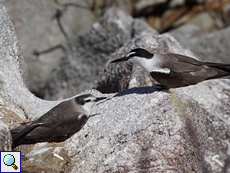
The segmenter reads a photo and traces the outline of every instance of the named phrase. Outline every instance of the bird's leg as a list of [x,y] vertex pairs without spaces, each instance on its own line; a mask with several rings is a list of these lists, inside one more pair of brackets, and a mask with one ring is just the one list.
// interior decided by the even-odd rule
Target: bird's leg
[[155,88],[160,91],[167,89],[166,87],[160,84],[157,84],[153,86],[155,87]]
[[168,94],[171,94],[172,93],[171,89],[168,89],[166,90]]

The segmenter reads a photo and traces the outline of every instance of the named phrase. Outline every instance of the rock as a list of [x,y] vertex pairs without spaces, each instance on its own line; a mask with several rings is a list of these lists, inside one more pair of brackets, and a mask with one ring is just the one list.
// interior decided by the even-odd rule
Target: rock
[[60,144],[54,143],[38,143],[34,145],[21,146],[16,148],[15,150],[20,151],[21,151],[22,157],[21,168],[22,166],[22,172],[29,172],[33,173],[37,172],[41,172],[43,171],[47,173],[60,172],[61,169],[68,160],[69,158],[67,154],[67,153],[63,147],[63,143],[58,143]]
[[226,2],[226,3],[223,8],[224,12],[226,15],[227,19],[225,17],[225,21],[226,20],[228,20],[230,16],[230,2]]
[[230,83],[229,79],[221,79],[217,80],[214,80],[203,82],[194,86],[191,86],[179,89],[175,89],[177,93],[184,95],[185,93],[195,100],[198,101],[201,106],[208,112],[207,120],[206,124],[207,130],[206,132],[208,137],[207,142],[205,154],[205,159],[207,163],[211,165],[211,170],[214,172],[221,172],[224,165],[224,161],[226,157],[226,152],[228,148],[228,144],[230,132],[229,126],[230,122],[229,114],[230,112],[229,104],[230,94],[229,96],[230,88]]
[[189,21],[187,22],[190,24],[196,25],[200,27],[202,29],[209,32],[218,30],[219,28],[223,28],[224,26],[224,25],[221,18],[216,15],[217,16],[215,16],[209,12],[203,12],[197,15]]
[[1,143],[0,150],[11,150],[11,135],[8,127],[12,128],[19,125],[21,122],[35,119],[35,118],[40,116],[46,112],[51,108],[59,102],[51,102],[45,101],[35,97],[34,95],[30,93],[26,86],[27,86],[27,71],[22,54],[18,40],[13,26],[9,19],[5,9],[1,4],[0,6],[0,48],[1,46],[0,53],[0,110],[0,114],[1,118],[0,125],[0,137]]
[[[0,16],[1,14],[0,23],[0,48],[1,46],[0,55],[0,104],[0,108],[14,113],[22,120],[26,120],[26,117],[32,120],[42,115],[59,102],[51,102],[42,100],[36,97],[28,90],[26,86],[27,82],[26,75],[27,77],[26,68],[18,40],[13,26],[9,19],[9,18],[4,7],[1,4],[0,9]],[[6,120],[7,125],[9,125]]]
[[[2,3],[7,9],[10,17],[14,25],[20,40],[25,60],[28,65],[30,88],[32,91],[37,92],[43,88],[48,77],[52,70],[58,63],[60,59],[65,53],[59,49],[50,53],[42,55],[38,58],[32,54],[34,50],[42,51],[50,48],[59,44],[66,46],[66,41],[61,33],[56,21],[51,19],[54,15],[56,10],[62,6],[58,6],[52,1],[40,0],[42,1],[33,0],[29,3],[25,0],[19,2],[10,0],[12,1],[3,1]],[[74,37],[77,33],[92,25],[97,19],[89,10],[72,8],[68,8],[61,19],[63,25],[70,38]],[[85,5],[85,3],[81,1],[78,1],[81,5]],[[76,16],[79,18],[76,21]]]
[[198,26],[197,25],[189,24],[185,24],[178,28],[172,30],[168,32],[171,35],[185,48],[189,49],[189,46],[196,38],[199,39],[205,36],[205,35],[209,33],[205,31]]
[[0,122],[0,151],[11,151],[12,147],[11,149],[12,145],[12,139],[10,131],[7,125],[1,121]]
[[[199,28],[195,29],[191,29],[191,28],[195,28],[190,25],[185,25],[169,33],[171,34],[186,48],[190,50],[194,53],[195,53],[198,58],[199,59],[203,61],[217,62],[222,63],[230,63],[229,57],[230,51],[229,49],[230,45],[229,41],[230,37],[230,27],[221,30],[213,33],[206,34],[201,30]],[[181,33],[186,33],[190,37],[184,39],[180,36],[178,35],[184,35]]]
[[[0,114],[1,118],[0,125],[0,151],[8,150],[7,151],[11,150],[11,146],[12,140],[10,132],[8,126],[12,128],[19,125],[22,122],[36,119],[60,102],[61,101],[48,101],[42,100],[34,96],[26,87],[26,68],[18,40],[13,26],[9,19],[5,9],[1,4],[0,7],[0,67]],[[25,172],[37,172],[37,170],[48,172],[59,172],[63,165],[68,161],[68,157],[67,153],[62,146],[64,144],[55,144],[41,143],[43,144],[29,145],[19,146],[18,150],[22,152],[23,155],[22,168]],[[2,123],[5,122],[6,124]]]
[[[62,6],[58,5],[52,1],[42,0],[39,1],[35,0],[30,0],[30,3],[26,0],[17,1],[11,0],[4,0],[0,2],[6,7],[6,8],[14,26],[19,38],[23,52],[24,57],[26,62],[28,66],[29,80],[30,85],[29,89],[39,95],[40,95],[40,90],[42,90],[45,85],[48,78],[53,68],[59,64],[60,59],[64,56],[64,52],[60,49],[54,51],[46,54],[44,54],[37,58],[37,57],[33,55],[33,50],[41,51],[46,50],[57,45],[61,45],[66,46],[66,41],[61,33],[60,29],[58,28],[57,21],[53,20],[52,19],[57,9],[62,9]],[[61,19],[61,23],[62,23],[65,30],[71,41],[75,38],[77,33],[85,30],[93,25],[99,19],[99,15],[95,15],[92,11],[81,8],[76,8],[72,6],[65,10]],[[130,0],[122,1],[124,0],[117,0],[114,5],[118,5],[120,7],[124,10],[128,12],[128,8],[130,4]],[[72,0],[71,2],[87,7],[87,5],[84,1],[80,0]],[[59,0],[60,3],[68,3],[64,1]]]
[[[221,172],[225,158],[225,154],[228,147],[228,142],[227,142],[230,131],[228,127],[230,122],[229,115],[230,110],[229,107],[229,99],[230,83],[229,79],[218,79],[203,82],[193,86],[175,89],[171,89],[171,92],[176,93],[185,97],[189,96],[189,98],[196,100],[202,108],[206,110],[208,114],[206,116],[207,120],[206,124],[207,132],[207,142],[205,155],[205,159],[207,163],[206,167],[209,171],[207,172]],[[179,43],[171,36],[167,34],[159,35],[155,36],[147,33],[142,33],[138,35],[113,55],[110,57],[113,59],[124,56],[132,49],[138,47],[144,48],[153,53],[157,52],[166,53],[170,52],[182,54],[196,58],[190,51],[183,49]],[[102,82],[104,79],[104,84],[110,84],[104,87],[104,88],[108,90],[112,88],[111,85],[118,85],[122,89],[130,87],[142,87],[147,85],[151,86],[153,84],[150,77],[141,69],[137,69],[140,67],[132,67],[131,64],[123,62],[118,64],[108,64],[105,69],[105,73],[102,76]],[[208,44],[216,44],[210,41],[214,34],[209,34],[200,38],[210,38]],[[188,35],[187,44],[188,46],[189,39],[194,44],[194,40],[199,38],[195,37],[190,39],[188,38],[193,36],[190,32]],[[215,35],[227,35],[227,29],[215,34]],[[228,45],[226,36],[226,42],[224,38],[222,44],[222,48]],[[228,50],[224,51],[220,53],[226,57]],[[150,92],[157,91],[156,87],[152,87]],[[198,31],[196,27],[193,31]],[[129,74],[127,71],[129,68]]]
[[180,6],[181,6],[186,2],[183,0],[172,0],[171,2],[170,0],[169,6],[170,8],[174,8]]
[[155,6],[162,3],[166,3],[166,0],[141,0],[137,2],[135,6],[135,9],[136,13],[140,13],[141,11],[145,10],[149,7],[151,6]]
[[184,95],[170,94],[163,92],[154,91],[153,87],[145,87],[143,88],[136,88],[125,90],[116,94],[110,94],[108,100],[98,104],[94,110],[95,116],[90,118],[88,122],[82,130],[76,135],[66,141],[65,146],[68,154],[73,156],[70,163],[61,169],[64,172],[75,172],[76,170],[84,172],[166,172],[172,170],[176,172],[193,172],[194,169],[197,172],[204,172],[205,168],[204,158],[204,154],[207,137],[205,123],[208,113],[202,109],[197,102]]
[[68,52],[67,56],[61,59],[60,65],[56,67],[52,73],[48,81],[44,90],[44,99],[55,100],[64,98],[69,97],[83,91],[87,88],[91,88],[95,87],[95,84],[99,74],[103,68],[110,55],[116,51],[135,35],[141,31],[146,30],[152,33],[157,34],[155,30],[150,28],[147,24],[140,20],[133,19],[133,18],[122,11],[116,8],[112,8],[107,11],[103,17],[88,30],[79,34],[72,45],[74,52]]

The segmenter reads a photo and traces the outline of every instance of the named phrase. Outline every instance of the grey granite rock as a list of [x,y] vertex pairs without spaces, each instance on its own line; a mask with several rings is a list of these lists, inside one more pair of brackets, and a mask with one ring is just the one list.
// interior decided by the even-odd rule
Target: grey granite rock
[[229,102],[230,96],[230,79],[219,79],[215,80],[203,82],[194,86],[191,86],[178,89],[174,89],[174,91],[183,95],[188,95],[195,100],[198,101],[199,105],[205,109],[210,114],[206,117],[208,122],[206,123],[208,136],[205,154],[205,159],[211,166],[211,170],[214,172],[221,172],[224,165],[224,161],[226,157],[226,153],[228,148],[230,131],[230,106]]
[[34,95],[30,93],[26,86],[27,82],[27,77],[26,68],[18,40],[13,26],[8,16],[4,7],[0,4],[0,48],[1,46],[0,53],[0,103],[0,107],[12,112],[16,114],[23,120],[27,118],[31,119],[35,119],[43,114],[52,107],[59,102],[51,102],[45,101],[35,97]]
[[69,157],[63,146],[63,143],[36,143],[38,144],[30,145],[20,146],[13,150],[21,151],[22,157],[21,165],[22,169],[22,172],[27,172],[34,173],[38,172],[53,173],[60,172],[62,167],[68,162]]
[[146,12],[146,11],[150,13],[152,11],[156,8],[154,7],[160,4],[163,4],[167,2],[167,0],[140,0],[139,2],[138,0],[134,7],[135,13],[136,14],[138,14],[144,11]]
[[0,120],[0,151],[11,151],[12,147],[12,139],[10,131],[7,125]]
[[[39,92],[44,86],[48,76],[52,70],[58,63],[60,59],[65,53],[61,50],[56,50],[47,54],[42,55],[38,58],[32,54],[34,50],[41,51],[48,49],[59,44],[66,45],[66,41],[61,33],[56,21],[52,19],[57,9],[61,9],[61,6],[56,5],[53,1],[41,0],[29,0],[31,1],[23,0],[19,1],[11,0],[7,1],[3,0],[1,2],[6,8],[20,40],[23,53],[25,60],[28,65],[29,78],[30,84],[30,89],[35,92]],[[97,21],[97,17],[93,13],[88,10],[83,9],[79,8],[70,7],[67,11],[64,12],[61,21],[69,37],[72,38],[79,32],[89,27],[96,21]],[[82,5],[86,5],[84,1],[79,0],[76,2]]]
[[230,15],[230,2],[227,2],[223,8],[224,12],[227,16],[229,19]]
[[230,37],[230,27],[221,30],[216,32],[207,34],[198,27],[197,27],[190,25],[185,25],[169,33],[172,35],[186,48],[190,50],[195,54],[197,58],[203,61],[217,62],[224,63],[230,63],[229,55],[230,53],[230,41],[229,43]]
[[[25,85],[28,86],[27,66],[26,65],[22,56],[21,48],[20,47],[18,42],[17,41],[17,36],[12,32],[15,32],[14,28],[10,21],[9,22],[9,17],[6,15],[3,14],[7,12],[3,6],[0,6],[0,10],[2,11],[0,23],[1,36],[0,38],[1,50],[0,54],[1,52],[0,57],[12,56],[17,55],[15,58],[19,67],[19,75],[21,75],[21,79],[22,78]],[[3,80],[2,82],[2,78],[0,75],[1,84],[0,82],[1,87],[0,88],[2,88]],[[10,52],[7,52],[4,48],[8,50]],[[10,32],[9,34],[9,30],[13,30]],[[6,24],[9,23],[9,25]],[[6,36],[4,37],[2,36]],[[6,37],[7,36],[7,39]]]
[[219,29],[224,27],[224,25],[223,21],[220,16],[216,15],[212,15],[214,14],[211,12],[204,11],[197,15],[189,21],[187,22],[190,24],[196,25],[200,27],[202,29],[209,32],[218,31]]
[[[18,1],[12,0],[1,0],[0,3],[4,5],[6,8],[20,40],[21,46],[25,60],[28,66],[30,90],[39,94],[40,91],[44,86],[50,73],[54,67],[56,67],[60,59],[64,56],[64,52],[60,49],[58,49],[50,53],[42,55],[38,58],[32,54],[34,50],[42,51],[50,48],[59,44],[66,46],[66,41],[61,33],[56,21],[52,19],[57,9],[62,9],[62,6],[58,5],[53,1],[41,0],[30,0],[28,4],[28,0],[22,0]],[[61,22],[67,34],[71,40],[76,37],[78,33],[85,30],[93,25],[99,19],[99,15],[95,15],[92,11],[81,8],[76,8],[72,6],[65,10],[62,15]],[[124,11],[128,12],[130,3],[131,0],[116,0],[116,2],[112,5],[121,7]],[[78,4],[87,7],[87,2],[80,0],[71,0],[65,1],[59,0],[60,3],[66,3],[70,2]]]
[[109,99],[98,104],[94,110],[95,116],[91,117],[83,129],[77,134],[65,142],[65,147],[69,155],[72,155],[71,162],[62,169],[65,172],[90,172],[165,172],[169,171],[178,172],[204,172],[206,169],[204,159],[205,148],[207,136],[205,123],[208,113],[201,108],[197,102],[184,95],[171,94],[156,91],[153,87],[146,87],[142,88],[136,88],[125,90],[116,94],[111,94]]
[[97,79],[99,74],[102,70],[106,62],[111,54],[121,47],[136,34],[143,30],[147,30],[152,33],[156,33],[155,29],[152,29],[145,23],[143,21],[134,19],[119,9],[115,8],[110,8],[104,15],[103,17],[88,30],[80,33],[72,44],[73,51],[67,53],[67,56],[62,58],[57,68],[55,68],[47,82],[46,86],[44,90],[44,98],[52,100],[64,98],[69,97],[85,90],[91,88],[95,87],[95,82]]
[[173,36],[183,47],[189,49],[189,46],[193,40],[202,38],[203,37],[209,33],[205,31],[198,26],[196,25],[188,24],[186,24],[179,27],[170,31],[169,30],[169,34]]
[[[23,122],[33,120],[47,112],[50,109],[61,101],[48,101],[42,100],[36,97],[27,89],[26,84],[27,79],[26,78],[27,74],[26,72],[26,68],[18,40],[13,26],[5,10],[4,6],[0,5],[0,68],[0,117],[2,121],[0,121],[0,151],[7,150],[11,150],[11,144],[12,140],[9,128],[13,128]],[[31,148],[27,146],[19,150],[23,153],[29,154],[25,156],[30,159],[22,161],[22,170],[33,172],[34,165],[36,170],[41,170],[47,172],[50,170],[59,172],[62,166],[67,162],[68,158],[66,151],[57,144],[52,144],[53,149],[46,153],[50,153],[46,155],[41,155],[44,157],[38,160],[36,165],[30,164],[35,161],[32,159],[37,159],[42,156],[39,155],[38,148],[34,147]],[[38,157],[35,153],[33,158],[30,151],[38,151]],[[45,146],[43,143],[43,149],[39,150],[40,151],[45,151]],[[47,155],[48,155],[50,162],[47,162]],[[45,162],[47,165],[43,166]]]
[[[229,104],[230,79],[218,79],[216,80],[212,80],[200,83],[196,85],[177,89],[171,89],[170,91],[190,98],[196,100],[202,108],[209,112],[206,116],[207,120],[206,126],[207,130],[207,136],[208,136],[205,155],[205,159],[210,166],[207,170],[215,172],[220,172],[223,166],[226,151],[228,147],[230,130],[229,125],[230,121],[229,116],[230,109]],[[145,73],[142,69],[125,62],[113,65],[108,63],[105,68],[105,72],[102,76],[102,81],[104,80],[108,87],[104,87],[109,91],[112,87],[108,86],[118,85],[118,89],[132,88],[135,87],[151,86],[153,83],[149,75]],[[113,59],[124,56],[132,49],[137,47],[141,47],[146,49],[153,53],[156,52],[166,53],[170,52],[182,54],[196,58],[190,51],[186,50],[171,36],[167,34],[154,36],[148,33],[142,33],[138,35],[113,55],[110,57]],[[224,58],[228,57],[227,54],[228,50],[224,51],[220,53]],[[227,47],[227,41],[223,40],[223,45]],[[189,40],[193,41],[193,39],[187,39],[186,42]],[[193,34],[186,36],[189,38]],[[221,30],[219,34],[224,33]],[[214,41],[210,43],[214,45]]]

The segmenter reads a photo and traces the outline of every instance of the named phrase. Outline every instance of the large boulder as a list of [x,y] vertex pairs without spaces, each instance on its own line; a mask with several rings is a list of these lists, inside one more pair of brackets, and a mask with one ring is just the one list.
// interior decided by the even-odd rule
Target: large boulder
[[226,63],[230,64],[229,53],[230,55],[230,41],[229,43],[230,37],[230,27],[211,33],[207,34],[207,32],[206,32],[197,26],[191,25],[192,24],[188,24],[169,32],[171,33],[170,34],[174,36],[180,43],[182,45],[186,48],[190,50],[195,54],[197,58],[203,61],[217,62],[222,63]]
[[[207,117],[208,120],[206,125],[207,129],[207,137],[208,135],[207,146],[205,156],[206,161],[211,165],[211,170],[218,173],[222,169],[224,160],[225,160],[228,144],[227,140],[230,132],[229,128],[229,95],[230,83],[229,79],[218,79],[203,82],[193,86],[175,89],[170,89],[174,92],[180,94],[189,96],[198,102],[200,106],[206,110],[209,113]],[[118,91],[127,88],[151,86],[155,83],[148,74],[139,67],[126,62],[115,64],[108,64],[113,59],[121,57],[127,54],[132,49],[139,47],[144,48],[153,53],[177,53],[197,58],[189,51],[185,49],[171,36],[167,34],[159,35],[154,35],[144,32],[134,38],[123,47],[111,56],[111,60],[109,60],[101,77],[98,83],[100,91],[105,92],[114,92],[114,88]],[[211,38],[215,35],[223,38],[228,29],[224,29],[218,33],[207,35],[207,38]],[[222,51],[219,58],[223,60],[222,63],[228,56],[228,50],[221,49]],[[228,43],[224,40],[221,47],[227,47]],[[211,57],[208,61],[212,61]],[[216,39],[218,44],[219,39]],[[212,42],[213,46],[216,43]],[[209,57],[206,57],[207,60]],[[114,86],[116,87],[109,87]]]
[[[1,118],[0,125],[0,149],[1,151],[5,150],[9,151],[11,148],[12,139],[9,129],[17,126],[21,123],[27,121],[33,120],[41,116],[61,101],[48,101],[42,100],[36,97],[28,90],[27,85],[27,71],[22,54],[18,40],[13,26],[7,14],[4,6],[0,5],[0,68],[0,114]],[[50,170],[52,172],[55,170],[60,171],[61,167],[66,163],[68,159],[67,152],[58,144],[54,143],[54,144],[48,146],[53,148],[50,150],[49,157],[52,158],[52,156],[60,156],[62,159],[59,158],[55,160],[55,158],[51,159],[52,164],[47,165],[39,164],[39,160],[36,162],[38,163],[35,170],[42,170],[46,172]],[[30,172],[34,170],[33,164],[30,162],[37,157],[33,157],[31,160],[31,156],[39,156],[45,151],[46,145],[43,144],[43,150],[39,150],[34,146],[27,146],[20,148],[13,149],[22,151],[23,156],[22,161],[22,170]],[[28,153],[29,161],[24,156]],[[42,161],[47,160],[44,159],[45,155],[43,155]],[[32,154],[30,151],[34,151]]]
[[1,105],[8,110],[13,112],[17,114],[22,120],[28,119],[32,120],[42,115],[59,102],[54,102],[42,100],[34,96],[28,89],[27,70],[19,43],[13,26],[8,16],[4,7],[0,5],[1,16],[0,21],[0,47],[1,45],[0,54],[0,97]]
[[[60,60],[64,55],[64,52],[60,49],[56,49],[56,50],[40,56],[36,57],[33,53],[34,50],[41,51],[46,50],[57,45],[62,45],[67,48],[67,46],[65,38],[61,32],[57,22],[55,19],[52,19],[58,9],[63,11],[62,15],[60,20],[68,36],[70,41],[77,36],[76,34],[87,29],[93,25],[98,20],[100,16],[98,12],[103,12],[99,10],[95,12],[88,10],[82,7],[88,7],[87,2],[80,0],[72,0],[72,2],[79,5],[79,7],[71,6],[67,8],[63,8],[61,5],[57,5],[54,1],[46,0],[30,0],[29,2],[26,0],[14,1],[16,0],[4,0],[0,2],[0,3],[4,5],[8,12],[10,18],[14,26],[19,38],[23,52],[24,59],[28,65],[29,81],[30,87],[29,89],[38,94],[40,94],[40,92],[44,86],[53,68],[57,66]],[[113,5],[117,5],[126,11],[127,11],[131,0],[122,1],[124,0],[117,0]],[[65,1],[59,0],[60,4],[70,3]]]
[[111,54],[112,54],[121,47],[136,34],[144,30],[155,34],[157,33],[154,29],[150,28],[143,20],[134,19],[130,16],[117,8],[111,8],[101,17],[99,21],[94,24],[90,29],[80,33],[71,45],[72,47],[72,51],[69,51],[66,56],[62,58],[59,64],[53,71],[50,77],[47,81],[47,83],[43,94],[45,99],[52,100],[60,99],[64,98],[69,97],[83,91],[87,88],[91,88],[96,87],[96,81],[100,72],[101,72],[109,58]]
[[[192,96],[192,98],[198,101],[202,107],[203,107],[210,113],[208,117],[207,126],[207,130],[208,136],[206,151],[205,155],[206,161],[211,165],[213,172],[221,172],[221,169],[224,165],[223,161],[225,160],[226,156],[225,156],[229,143],[229,136],[230,132],[229,127],[230,120],[229,115],[229,100],[230,84],[229,79],[222,79],[220,80],[215,80],[204,82],[200,84],[194,86],[178,89],[178,92],[182,92]],[[208,34],[198,27],[193,25],[184,25],[179,28],[174,30],[170,32],[184,47],[189,49],[195,54],[198,59],[205,61],[213,62],[226,63],[230,64],[229,53],[229,39],[230,27],[224,29],[213,33]]]
[[159,92],[152,87],[144,87],[125,90],[116,94],[107,95],[109,99],[97,105],[94,111],[96,115],[89,120],[84,128],[76,135],[72,138],[66,141],[65,146],[68,152],[72,157],[70,163],[63,167],[64,172],[91,172],[184,172],[204,172],[208,168],[204,160],[205,149],[207,137],[206,129],[205,125],[208,114],[196,101],[185,95],[179,95],[175,93],[171,94],[163,91]]

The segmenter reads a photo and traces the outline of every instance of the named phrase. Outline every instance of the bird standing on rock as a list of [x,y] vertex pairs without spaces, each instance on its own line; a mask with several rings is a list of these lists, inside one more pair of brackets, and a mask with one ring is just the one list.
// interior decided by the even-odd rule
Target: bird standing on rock
[[84,94],[63,102],[54,107],[38,119],[30,124],[28,125],[22,125],[18,127],[11,130],[12,137],[13,139],[13,143],[17,143],[19,142],[23,143],[26,141],[34,141],[38,142],[43,141],[62,141],[68,138],[78,131],[84,126],[87,121],[96,102],[104,99],[107,97],[95,97],[91,94]]
[[111,63],[114,63],[124,61],[129,61],[137,64],[141,66],[144,70],[150,74],[152,78],[168,89],[182,87],[196,84],[203,81],[212,79],[221,78],[225,77],[230,76],[230,64],[226,64],[206,62],[199,61],[193,58],[186,56],[178,54],[171,53],[165,54],[153,54],[142,48],[132,49],[125,57],[113,60]]

